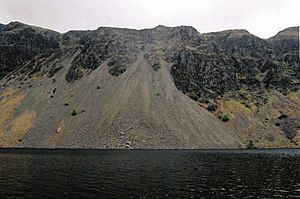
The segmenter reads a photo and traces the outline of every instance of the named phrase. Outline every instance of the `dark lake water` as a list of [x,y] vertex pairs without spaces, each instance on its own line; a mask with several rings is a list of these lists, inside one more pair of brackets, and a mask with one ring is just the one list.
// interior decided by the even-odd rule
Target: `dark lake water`
[[30,150],[21,149],[15,150],[0,149],[0,198],[98,198],[300,198],[300,150],[255,150],[251,151],[227,150],[223,151],[213,150],[204,151],[192,150],[172,150],[168,151],[160,150],[132,150],[128,151],[114,150]]

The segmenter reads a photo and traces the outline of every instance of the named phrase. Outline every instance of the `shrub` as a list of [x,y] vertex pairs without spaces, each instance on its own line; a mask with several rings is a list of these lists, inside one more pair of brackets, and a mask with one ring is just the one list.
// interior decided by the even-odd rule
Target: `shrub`
[[223,115],[221,120],[224,122],[228,122],[230,118],[229,117],[229,116],[225,114]]
[[251,106],[248,102],[247,104],[246,102],[245,107],[250,109],[251,107]]
[[209,104],[207,108],[207,110],[211,112],[215,112],[218,108],[218,106],[214,104]]
[[188,96],[195,101],[198,101],[199,99],[199,98],[195,92],[191,92],[193,93],[189,93]]
[[78,114],[76,110],[73,110],[71,114],[72,116],[76,116]]
[[255,149],[256,148],[253,141],[251,140],[250,139],[246,145],[246,149]]
[[98,91],[100,88],[100,86],[97,86]]
[[69,106],[69,103],[67,102],[63,105],[65,106]]

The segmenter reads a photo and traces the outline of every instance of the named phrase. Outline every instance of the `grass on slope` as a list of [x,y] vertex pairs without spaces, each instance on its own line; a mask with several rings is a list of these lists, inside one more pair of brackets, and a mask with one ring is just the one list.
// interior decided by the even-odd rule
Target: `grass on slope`
[[232,116],[230,117],[234,117],[234,114],[237,112],[243,113],[245,115],[249,117],[253,117],[253,112],[248,108],[247,107],[236,100],[228,100],[230,101],[225,101],[223,107],[223,112],[226,114]]
[[18,142],[22,140],[23,136],[31,129],[33,124],[33,120],[35,117],[35,112],[27,111],[23,113],[16,117],[15,118],[15,113],[21,102],[25,98],[26,94],[25,93],[17,94],[15,90],[11,89],[8,89],[0,95],[0,108],[1,112],[0,117],[0,146],[5,147],[9,147],[16,146]]
[[9,89],[0,95],[0,108],[1,112],[0,117],[0,136],[3,132],[8,121],[13,115],[16,109],[19,105],[26,95],[24,94],[19,94],[15,95],[15,91],[11,89]]
[[12,125],[8,135],[7,136],[7,144],[11,145],[15,145],[18,141],[21,141],[23,137],[33,126],[33,120],[35,117],[35,112],[31,111],[27,111],[23,113],[14,120],[11,125]]

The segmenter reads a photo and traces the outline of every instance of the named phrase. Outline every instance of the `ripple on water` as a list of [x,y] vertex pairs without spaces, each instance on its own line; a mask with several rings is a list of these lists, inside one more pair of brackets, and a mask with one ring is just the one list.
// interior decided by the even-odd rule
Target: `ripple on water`
[[149,150],[139,151],[124,151],[110,150],[106,151],[96,150],[73,150],[67,151],[63,150],[49,151],[42,150],[36,151],[0,151],[0,197],[5,198],[135,198],[264,198],[299,198],[300,192],[300,150],[269,150],[247,151],[228,150],[224,151],[153,151]]

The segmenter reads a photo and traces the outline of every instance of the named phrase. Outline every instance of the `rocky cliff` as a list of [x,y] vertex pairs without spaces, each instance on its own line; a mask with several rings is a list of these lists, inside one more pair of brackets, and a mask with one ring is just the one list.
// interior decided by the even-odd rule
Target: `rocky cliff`
[[251,147],[297,147],[300,143],[300,108],[299,27],[288,28],[269,39],[261,39],[244,30],[230,30],[219,32],[202,34],[192,27],[185,26],[175,27],[158,26],[152,29],[136,30],[101,27],[93,31],[72,31],[62,34],[53,31],[16,22],[0,26],[0,146],[5,147],[88,148],[228,148]]

